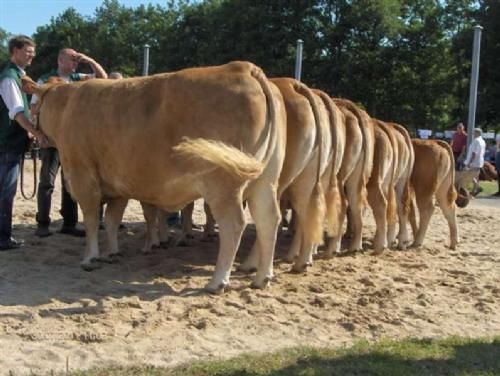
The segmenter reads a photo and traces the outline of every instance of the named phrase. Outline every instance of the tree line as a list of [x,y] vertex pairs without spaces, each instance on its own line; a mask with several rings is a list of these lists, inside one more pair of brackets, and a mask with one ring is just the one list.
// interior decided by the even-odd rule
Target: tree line
[[[92,56],[109,71],[117,70],[129,76],[141,75],[144,43],[150,45],[150,74],[177,70],[188,67],[222,64],[232,60],[249,60],[262,67],[269,77],[293,76],[294,70],[296,39],[304,40],[304,51],[302,80],[310,86],[322,89],[333,96],[346,97],[360,104],[374,117],[403,124],[411,131],[421,128],[436,130],[450,129],[460,121],[466,122],[467,116],[473,33],[473,26],[479,24],[484,27],[482,39],[478,103],[476,124],[486,129],[500,131],[500,21],[500,2],[496,0],[243,0],[168,1],[164,6],[142,5],[134,8],[121,5],[118,0],[105,0],[90,17],[82,16],[72,7],[37,29],[33,36],[37,44],[37,56],[27,73],[36,78],[53,68],[60,48],[71,47]],[[8,31],[0,29],[0,62],[7,59],[6,42],[9,36]]]

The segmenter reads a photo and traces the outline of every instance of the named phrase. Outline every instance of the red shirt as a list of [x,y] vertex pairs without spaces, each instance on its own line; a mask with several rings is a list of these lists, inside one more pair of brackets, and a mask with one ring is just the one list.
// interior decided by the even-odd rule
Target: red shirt
[[466,146],[467,140],[467,133],[463,132],[464,133],[460,133],[457,131],[453,134],[452,143],[452,151],[455,153],[460,153],[465,146]]

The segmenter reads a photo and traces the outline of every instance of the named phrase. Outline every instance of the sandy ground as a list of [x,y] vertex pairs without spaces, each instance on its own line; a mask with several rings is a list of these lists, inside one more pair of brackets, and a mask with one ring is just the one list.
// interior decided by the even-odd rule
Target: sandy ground
[[[36,202],[24,200],[18,195],[15,205],[14,234],[28,242],[23,251],[0,252],[0,373],[23,373],[82,368],[112,364],[168,366],[200,358],[227,357],[250,351],[264,352],[294,345],[341,346],[362,338],[373,340],[383,337],[436,337],[452,335],[477,336],[500,334],[500,200],[477,200],[458,214],[462,242],[456,251],[447,250],[448,229],[440,212],[436,209],[424,247],[403,252],[387,251],[378,257],[366,253],[326,260],[318,259],[305,275],[289,274],[290,265],[281,261],[290,243],[290,237],[280,236],[275,266],[276,278],[271,287],[264,291],[249,289],[249,275],[235,272],[232,277],[231,290],[222,296],[211,296],[199,291],[211,276],[217,253],[217,243],[203,243],[199,233],[190,247],[172,247],[147,256],[139,253],[144,237],[144,227],[140,205],[130,201],[124,220],[128,229],[120,234],[121,247],[125,256],[118,264],[105,264],[95,272],[85,272],[78,266],[83,254],[84,240],[57,234],[43,240],[34,236]],[[253,227],[249,224],[237,258],[239,264],[250,249],[254,235]],[[53,229],[60,227],[59,205],[60,190],[54,194]],[[372,219],[368,217],[364,237],[370,240],[374,229]],[[204,224],[204,216],[198,202],[194,222]],[[100,242],[105,246],[104,231]]]

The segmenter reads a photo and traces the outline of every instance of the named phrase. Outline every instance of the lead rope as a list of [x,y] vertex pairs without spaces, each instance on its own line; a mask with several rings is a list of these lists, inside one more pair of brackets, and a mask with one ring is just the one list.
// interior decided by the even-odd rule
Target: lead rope
[[[38,180],[37,175],[37,160],[39,156],[39,151],[40,149],[38,143],[34,141],[30,143],[30,149],[29,149],[31,156],[32,161],[33,159],[33,176],[34,186],[32,194],[28,196],[24,190],[24,169],[25,153],[22,153],[22,156],[20,164],[20,189],[22,197],[27,200],[31,200],[36,196]],[[37,130],[38,128],[38,115],[34,119],[34,125]]]

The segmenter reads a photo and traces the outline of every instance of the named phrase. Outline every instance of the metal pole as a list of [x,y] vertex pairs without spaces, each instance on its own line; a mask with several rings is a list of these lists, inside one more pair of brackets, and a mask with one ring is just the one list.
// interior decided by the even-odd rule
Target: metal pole
[[472,65],[470,86],[469,101],[468,117],[467,128],[467,149],[471,143],[473,139],[473,130],[475,126],[475,119],[477,103],[478,76],[479,70],[480,51],[481,33],[483,28],[478,25],[474,27],[474,37],[473,46]]
[[143,60],[143,76],[147,76],[149,71],[149,50],[150,46],[147,44],[144,45]]
[[302,60],[303,42],[304,44],[303,40],[299,39],[297,41],[296,53],[295,70],[295,78],[299,81],[301,80]]

